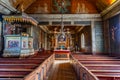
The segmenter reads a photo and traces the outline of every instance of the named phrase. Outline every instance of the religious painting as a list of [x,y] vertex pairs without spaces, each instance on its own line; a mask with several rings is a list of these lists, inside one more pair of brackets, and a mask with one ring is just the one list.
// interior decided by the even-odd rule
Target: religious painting
[[61,33],[58,37],[58,42],[61,42],[66,41],[66,36],[62,34]]
[[33,38],[29,38],[28,41],[28,48],[33,48]]
[[20,47],[20,37],[6,37],[6,48],[9,49],[19,49]]
[[111,52],[114,53],[119,53],[120,51],[120,22],[119,24],[120,20],[119,17],[120,19],[119,15],[118,15],[110,19],[109,20],[109,25],[110,29],[109,27],[110,36],[110,40]]
[[52,9],[52,13],[70,13],[71,4],[71,0],[52,0],[53,3],[52,6],[53,4]]
[[4,35],[8,35],[12,34],[12,31],[13,25],[11,25],[11,23],[4,22],[4,26],[3,30],[4,32],[3,33]]
[[22,37],[22,48],[24,49],[28,48],[28,38],[26,37]]
[[43,13],[41,14],[46,13],[50,13],[51,9],[51,0],[37,0],[31,5],[30,6],[30,7],[25,10],[25,12],[30,14],[37,13]]

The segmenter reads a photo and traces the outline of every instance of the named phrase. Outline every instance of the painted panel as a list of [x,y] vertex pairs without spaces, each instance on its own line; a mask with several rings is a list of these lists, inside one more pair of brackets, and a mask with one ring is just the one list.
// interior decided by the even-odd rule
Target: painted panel
[[12,34],[12,28],[14,28],[10,23],[4,22],[3,31],[3,35],[8,35]]
[[71,4],[71,0],[52,0],[53,5],[52,8],[52,13],[59,13],[63,12],[64,13],[70,13]]
[[27,49],[28,47],[28,37],[22,37],[22,49]]
[[13,52],[11,51],[19,52],[20,50],[20,37],[16,36],[6,36],[5,39],[5,49],[10,51]]
[[28,48],[33,48],[33,38],[32,37],[30,38],[29,36],[28,41]]
[[50,13],[51,9],[51,0],[36,0],[33,4],[28,7],[30,8],[27,8],[25,12],[28,13]]
[[98,13],[95,7],[87,0],[72,0],[71,4],[72,2],[71,7],[71,13],[78,13],[76,14],[83,13]]
[[111,52],[114,53],[119,53],[120,51],[120,23],[118,22],[120,22],[119,18],[120,20],[119,15],[118,15],[110,19],[109,20],[109,28],[110,36],[110,40]]

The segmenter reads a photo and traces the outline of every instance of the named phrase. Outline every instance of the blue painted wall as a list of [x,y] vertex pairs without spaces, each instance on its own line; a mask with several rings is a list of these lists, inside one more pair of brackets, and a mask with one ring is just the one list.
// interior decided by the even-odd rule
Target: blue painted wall
[[117,15],[109,19],[109,27],[110,41],[110,46],[111,50],[110,48],[112,55],[120,55],[120,14],[118,15]]

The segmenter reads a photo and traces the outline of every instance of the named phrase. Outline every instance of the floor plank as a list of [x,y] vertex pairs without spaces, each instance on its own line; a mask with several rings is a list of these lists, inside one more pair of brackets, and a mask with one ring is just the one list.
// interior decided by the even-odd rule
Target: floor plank
[[75,72],[72,66],[69,61],[70,60],[56,60],[51,71],[49,76],[47,80],[77,80]]

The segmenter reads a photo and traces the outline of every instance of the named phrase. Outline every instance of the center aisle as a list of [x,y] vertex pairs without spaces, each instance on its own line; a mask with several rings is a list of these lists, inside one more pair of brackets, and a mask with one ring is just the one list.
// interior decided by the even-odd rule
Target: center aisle
[[55,60],[53,67],[49,73],[49,76],[47,80],[77,80],[77,78],[74,70],[72,66],[73,65],[71,65],[69,60]]

